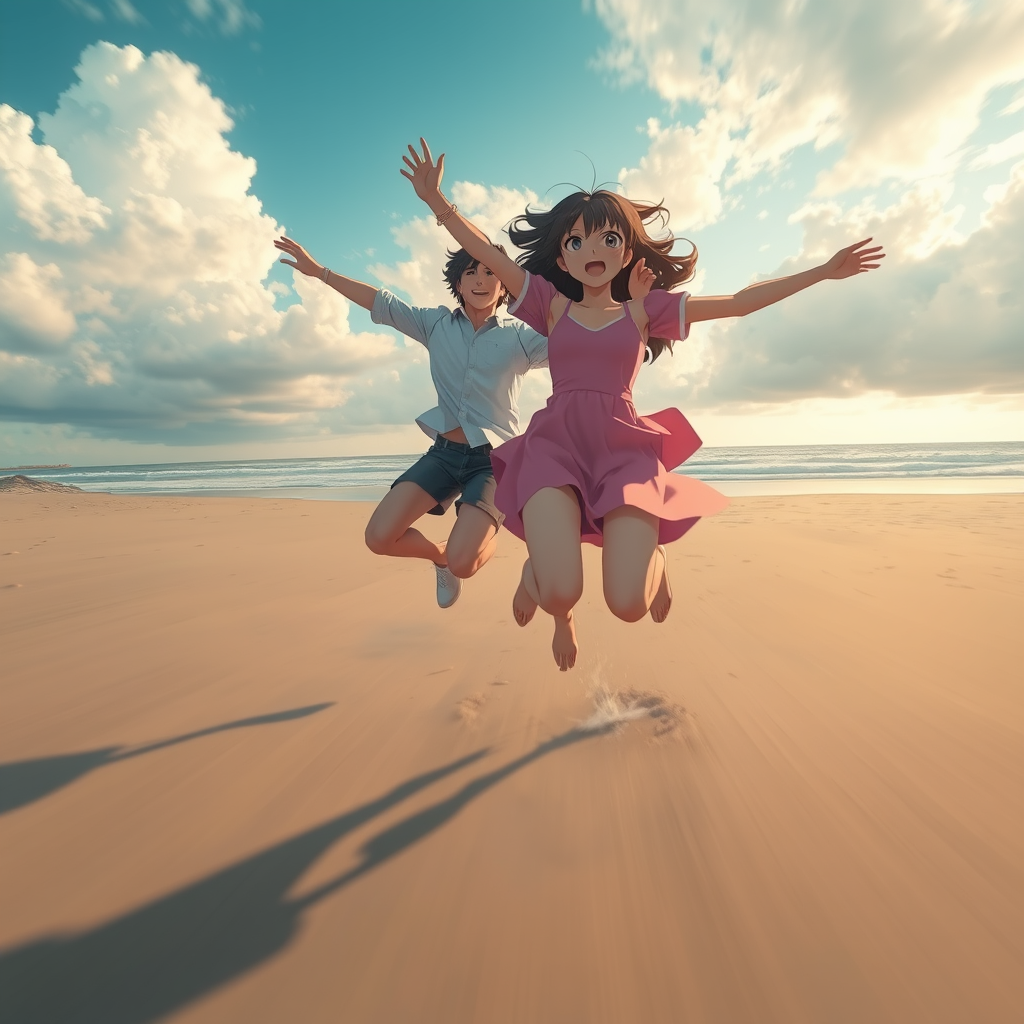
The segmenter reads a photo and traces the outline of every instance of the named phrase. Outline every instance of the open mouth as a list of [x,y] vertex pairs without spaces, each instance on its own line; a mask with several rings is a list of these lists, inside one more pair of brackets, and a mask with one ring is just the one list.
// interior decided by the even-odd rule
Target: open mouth
[[591,276],[600,276],[605,272],[606,266],[603,261],[594,261],[586,263],[585,267],[586,273]]

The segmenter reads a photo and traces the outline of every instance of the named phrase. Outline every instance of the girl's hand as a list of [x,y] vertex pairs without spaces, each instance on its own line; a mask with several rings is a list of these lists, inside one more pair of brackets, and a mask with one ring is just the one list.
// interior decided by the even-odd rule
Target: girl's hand
[[422,156],[411,144],[408,148],[411,158],[403,155],[403,160],[412,173],[400,168],[400,173],[411,181],[418,197],[428,203],[439,195],[444,166],[444,154],[441,154],[435,164],[428,146],[421,136]]
[[863,249],[873,238],[867,238],[836,253],[823,267],[825,279],[842,279],[878,268],[885,255],[882,245]]
[[281,258],[280,263],[290,266],[306,276],[320,277],[324,268],[313,260],[299,244],[286,236],[282,236],[274,241],[275,248],[293,257],[294,261]]
[[654,286],[656,279],[655,272],[646,266],[645,259],[641,258],[633,266],[629,279],[629,293],[632,300],[643,302]]

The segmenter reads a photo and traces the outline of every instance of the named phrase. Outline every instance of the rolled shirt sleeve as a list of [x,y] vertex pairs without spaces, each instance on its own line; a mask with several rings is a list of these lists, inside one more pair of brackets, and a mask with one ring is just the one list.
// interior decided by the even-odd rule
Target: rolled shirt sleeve
[[427,308],[410,306],[388,290],[381,288],[377,292],[370,314],[371,319],[374,323],[393,328],[428,347],[431,332],[439,320],[444,316],[450,316],[450,311],[444,307]]

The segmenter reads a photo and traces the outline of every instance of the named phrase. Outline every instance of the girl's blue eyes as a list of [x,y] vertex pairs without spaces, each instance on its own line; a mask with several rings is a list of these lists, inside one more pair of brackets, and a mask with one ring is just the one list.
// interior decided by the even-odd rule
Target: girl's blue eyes
[[[604,245],[609,248],[619,248],[623,243],[621,236],[614,232],[607,232],[603,239]],[[578,251],[582,249],[583,241],[579,236],[570,236],[564,244],[566,248],[574,251]]]

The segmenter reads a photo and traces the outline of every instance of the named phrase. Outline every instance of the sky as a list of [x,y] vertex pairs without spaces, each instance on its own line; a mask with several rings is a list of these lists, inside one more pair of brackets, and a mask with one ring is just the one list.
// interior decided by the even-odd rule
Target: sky
[[[673,233],[699,247],[695,294],[729,294],[752,282],[814,266],[845,245],[871,235],[890,253],[881,271],[842,282],[827,282],[745,319],[696,325],[686,343],[641,372],[634,394],[640,411],[680,406],[708,445],[1024,440],[1024,6],[1014,0],[909,0],[831,5],[772,0],[598,0],[496,4],[234,0],[0,0],[0,465],[65,462],[80,465],[416,452],[427,443],[412,421],[435,402],[423,347],[377,325],[336,293],[277,264],[272,238],[285,231],[337,272],[391,289],[419,306],[449,303],[440,274],[448,239],[399,173],[404,145],[422,135],[446,158],[445,191],[494,238],[527,205],[551,205],[573,188],[603,184],[636,199],[664,199]],[[551,381],[543,371],[529,374],[521,402],[527,415],[545,402]]]

